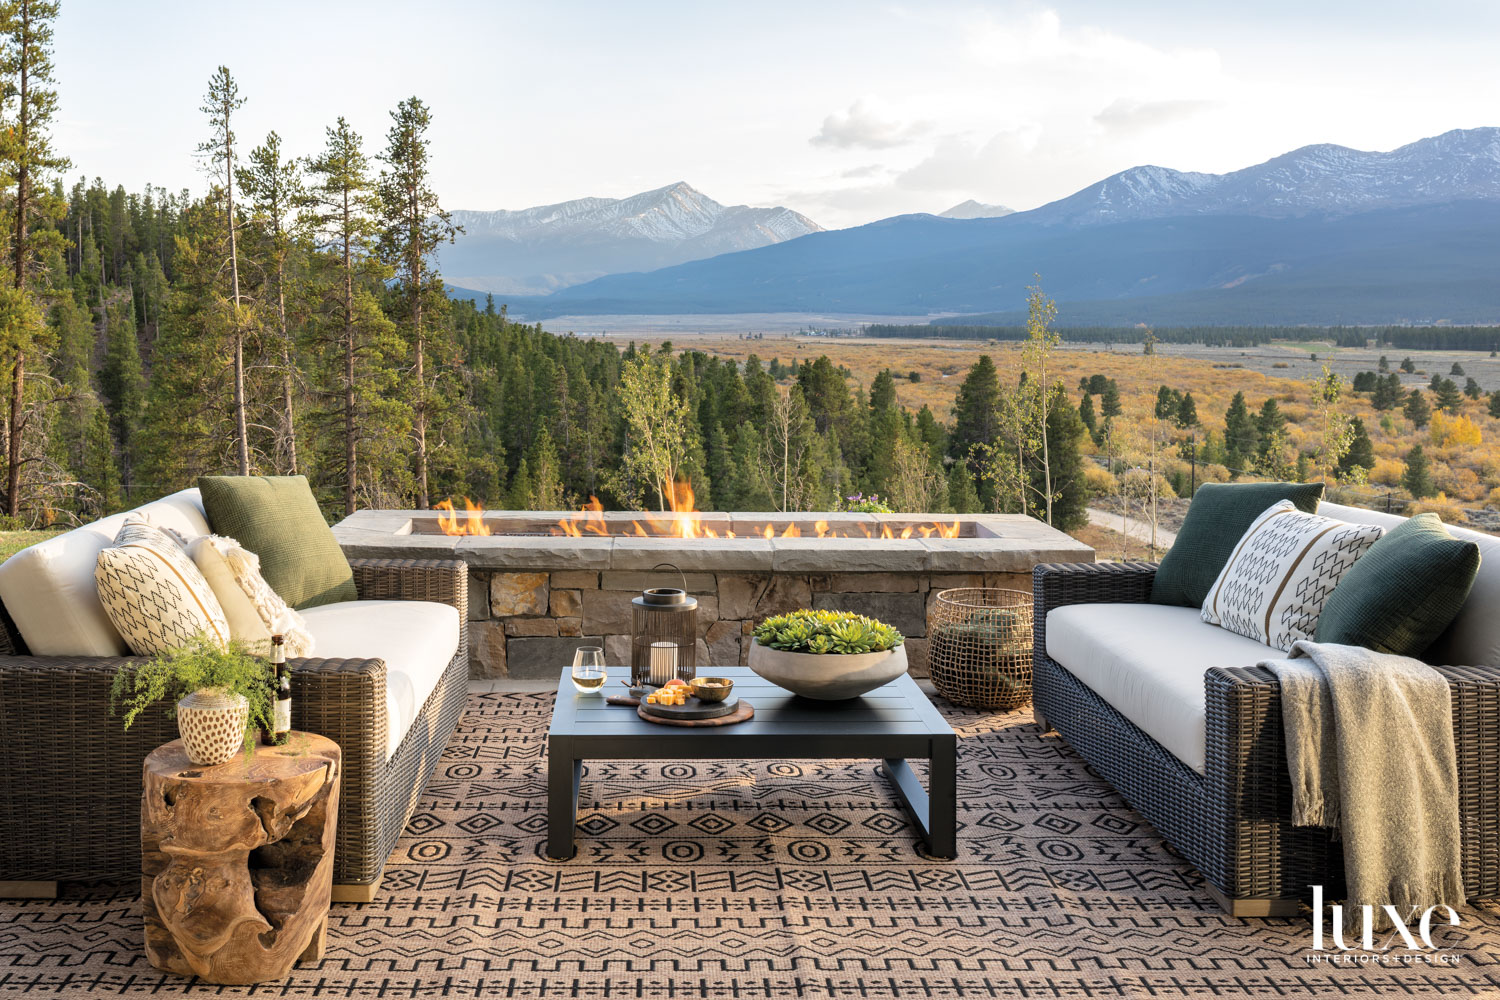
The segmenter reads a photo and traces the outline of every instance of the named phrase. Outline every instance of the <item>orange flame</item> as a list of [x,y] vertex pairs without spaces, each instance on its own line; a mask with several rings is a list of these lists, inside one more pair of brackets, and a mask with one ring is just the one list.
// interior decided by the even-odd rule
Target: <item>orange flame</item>
[[435,509],[444,512],[436,521],[444,534],[458,536],[489,536],[492,529],[483,521],[484,509],[481,505],[475,505],[469,498],[463,497],[465,510],[461,521],[453,501],[445,500],[437,504]]
[[[628,522],[618,522],[612,532],[598,497],[593,496],[581,507],[578,515],[566,515],[557,522],[553,533],[574,537],[590,534],[601,536],[700,538],[736,538],[734,530],[706,527],[697,508],[694,490],[687,479],[679,479],[668,486],[664,499],[670,514],[646,515]],[[960,534],[961,522],[908,525],[897,531],[883,522],[877,528],[865,521],[836,527],[821,519],[813,523],[813,537],[857,537],[889,539],[921,537],[957,538]],[[804,537],[804,529],[793,520],[779,531],[770,523],[754,533],[754,537],[773,539],[777,537]],[[488,534],[488,529],[481,524],[482,532],[472,532]]]

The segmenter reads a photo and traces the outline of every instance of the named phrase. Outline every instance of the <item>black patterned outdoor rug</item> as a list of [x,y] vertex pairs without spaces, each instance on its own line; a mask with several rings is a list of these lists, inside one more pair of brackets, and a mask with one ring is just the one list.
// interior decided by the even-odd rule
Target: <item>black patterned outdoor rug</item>
[[660,998],[1004,997],[1009,998],[1200,997],[1500,996],[1500,908],[1465,909],[1460,928],[1444,928],[1429,965],[1313,964],[1309,920],[1233,920],[1211,903],[1198,876],[1056,736],[1040,736],[1028,711],[998,714],[943,707],[959,734],[960,858],[949,863],[921,858],[911,826],[873,761],[588,763],[581,798],[578,857],[564,864],[545,861],[544,752],[552,695],[497,693],[471,696],[467,714],[389,866],[376,903],[334,906],[325,960],[298,968],[288,982],[253,987],[212,987],[153,970],[144,959],[137,886],[77,888],[60,901],[0,902],[0,995],[129,996]]

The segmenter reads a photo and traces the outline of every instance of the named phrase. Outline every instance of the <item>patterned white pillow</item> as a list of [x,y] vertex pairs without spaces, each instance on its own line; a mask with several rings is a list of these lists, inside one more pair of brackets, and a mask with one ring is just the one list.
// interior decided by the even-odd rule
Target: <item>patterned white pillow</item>
[[111,622],[134,654],[150,656],[185,646],[200,636],[221,647],[227,647],[231,634],[222,607],[201,572],[176,541],[143,519],[130,517],[121,528],[113,544],[100,552],[94,572],[98,595]]
[[1385,531],[1377,525],[1351,524],[1298,510],[1290,501],[1282,500],[1261,514],[1245,532],[1201,606],[1202,620],[1287,652],[1298,639],[1313,639],[1324,604],[1341,578]]
[[261,576],[258,555],[245,549],[234,539],[216,535],[202,535],[186,542],[187,552],[206,579],[223,608],[233,637],[246,643],[253,652],[269,654],[271,635],[279,633],[284,636],[284,647],[288,657],[307,657],[313,654],[314,638],[308,631],[301,615],[289,607]]

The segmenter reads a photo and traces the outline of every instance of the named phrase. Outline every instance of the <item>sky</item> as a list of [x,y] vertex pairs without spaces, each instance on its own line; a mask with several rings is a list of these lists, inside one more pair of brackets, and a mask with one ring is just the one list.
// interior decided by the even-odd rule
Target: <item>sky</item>
[[1255,0],[1233,4],[1201,0],[953,3],[821,0],[740,2],[530,2],[262,0],[251,7],[203,0],[64,0],[54,43],[60,98],[57,144],[73,161],[72,176],[102,177],[109,186],[207,189],[196,147],[208,134],[201,98],[217,65],[229,66],[247,102],[234,121],[241,143],[256,144],[274,128],[292,153],[313,154],[338,115],[348,118],[372,156],[384,145],[390,108],[416,94],[433,109],[434,184],[447,209],[517,209],[587,196],[621,197],[684,180],[724,204],[786,205],[833,229],[909,212],[938,212],[967,199],[1027,210],[1143,162],[1212,173],[1238,169],[1315,141],[1384,150],[1451,129],[1500,124],[1500,3],[1495,0]]

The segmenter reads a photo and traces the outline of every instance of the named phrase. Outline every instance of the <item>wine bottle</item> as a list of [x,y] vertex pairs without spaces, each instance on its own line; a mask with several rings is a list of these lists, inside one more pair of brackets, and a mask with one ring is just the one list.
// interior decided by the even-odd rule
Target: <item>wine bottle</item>
[[286,661],[284,642],[284,637],[280,634],[272,635],[272,663],[274,671],[275,695],[273,714],[273,743],[282,744],[287,743],[291,729],[291,684],[290,669]]

